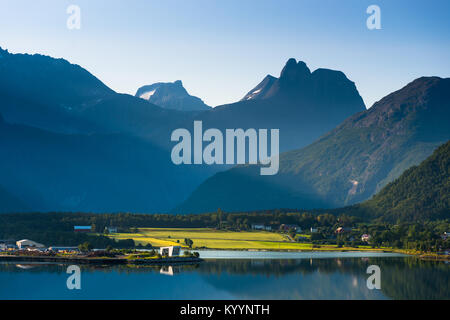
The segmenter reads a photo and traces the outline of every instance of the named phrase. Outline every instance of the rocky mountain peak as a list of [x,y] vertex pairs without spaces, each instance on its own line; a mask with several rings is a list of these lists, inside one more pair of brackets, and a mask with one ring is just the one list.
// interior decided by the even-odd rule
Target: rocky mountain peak
[[285,66],[282,70],[280,76],[280,80],[290,82],[296,82],[307,78],[311,75],[311,71],[310,70],[307,66],[305,62],[301,61],[297,62],[294,58],[290,58],[287,62]]

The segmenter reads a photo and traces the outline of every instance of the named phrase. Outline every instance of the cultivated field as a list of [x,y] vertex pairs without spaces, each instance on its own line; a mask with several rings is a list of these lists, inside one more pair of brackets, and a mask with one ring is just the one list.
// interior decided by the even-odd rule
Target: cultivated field
[[315,248],[309,243],[292,242],[287,236],[279,233],[263,231],[225,231],[206,228],[140,228],[137,233],[126,233],[110,234],[109,236],[117,240],[132,239],[138,244],[144,245],[149,244],[155,247],[180,245],[185,248],[184,239],[187,238],[193,240],[193,248],[225,249],[240,250],[323,250],[329,251],[336,250],[362,250],[366,249],[375,250],[371,248],[340,248],[330,245],[325,245]]

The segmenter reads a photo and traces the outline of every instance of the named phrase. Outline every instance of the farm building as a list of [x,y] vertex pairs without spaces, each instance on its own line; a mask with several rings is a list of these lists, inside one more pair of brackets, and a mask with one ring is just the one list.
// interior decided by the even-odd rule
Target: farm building
[[108,233],[118,233],[118,228],[116,227],[107,227]]
[[26,239],[22,239],[24,240],[17,241],[16,244],[20,251],[21,250],[28,248],[44,248],[46,247],[42,244]]
[[254,230],[262,230],[271,231],[271,226],[266,226],[263,224],[252,224],[251,227]]

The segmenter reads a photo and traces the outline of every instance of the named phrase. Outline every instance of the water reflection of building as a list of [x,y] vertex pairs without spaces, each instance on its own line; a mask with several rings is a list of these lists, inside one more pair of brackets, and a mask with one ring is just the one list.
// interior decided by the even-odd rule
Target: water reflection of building
[[36,267],[36,265],[30,265],[16,264],[16,267],[21,269],[28,270],[26,269],[31,269]]
[[170,266],[162,266],[160,270],[160,274],[162,274],[172,276],[175,274],[180,273],[180,269],[178,267]]
[[354,279],[353,280],[352,283],[353,287],[357,287],[358,285],[358,280],[356,276],[352,278]]

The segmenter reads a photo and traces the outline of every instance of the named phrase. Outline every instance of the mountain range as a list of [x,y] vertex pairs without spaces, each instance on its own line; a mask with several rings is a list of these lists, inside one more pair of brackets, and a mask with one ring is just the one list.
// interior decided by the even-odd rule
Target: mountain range
[[153,133],[162,131],[185,118],[185,113],[172,110],[163,109],[155,105],[130,95],[120,94],[115,92],[86,70],[63,59],[58,59],[37,54],[12,54],[5,50],[0,48],[0,94],[1,100],[0,111],[7,122],[18,123],[60,133],[121,133],[134,135],[149,136]]
[[[143,212],[166,211],[182,200],[203,180],[210,175],[209,171],[193,167],[176,167],[170,160],[169,131],[187,117],[185,112],[163,109],[139,98],[114,92],[86,70],[65,60],[40,55],[12,54],[6,50],[0,49],[0,154],[0,193],[9,205],[2,204],[0,212],[21,211],[75,211],[116,212],[120,211]],[[157,136],[162,132],[166,133],[164,139]]]
[[205,212],[214,211],[218,208],[228,211],[271,209],[278,208],[329,208],[350,205],[368,199],[388,183],[392,181],[408,168],[418,164],[431,154],[437,146],[450,139],[450,78],[444,79],[436,77],[423,77],[412,82],[403,88],[385,97],[366,111],[357,113],[307,147],[287,152],[280,155],[280,173],[274,176],[259,176],[259,166],[241,166],[219,173],[208,179],[177,209],[182,212]]
[[280,129],[280,150],[285,151],[303,147],[313,142],[319,137],[335,127],[351,115],[366,110],[364,103],[355,86],[342,72],[326,69],[318,69],[311,73],[305,62],[289,59],[280,74],[279,78],[268,75],[240,101],[230,104],[218,106],[207,112],[199,114],[195,119],[203,121],[203,128],[217,128],[223,131],[228,128],[251,128]]
[[[440,144],[449,139],[449,80],[432,77],[417,79],[404,88],[387,96],[367,111],[354,83],[341,72],[325,69],[310,70],[304,62],[289,59],[278,77],[268,75],[239,101],[213,108],[206,106],[201,99],[189,95],[180,81],[141,87],[134,96],[115,92],[86,70],[65,60],[41,55],[13,54],[0,48],[0,201],[0,212],[39,211],[136,212],[170,212],[174,207],[176,212],[194,212],[215,211],[218,207],[228,211],[280,208],[313,208],[338,207],[366,200],[408,168],[421,162]],[[191,129],[195,120],[202,120],[204,128],[280,129],[280,173],[274,176],[260,177],[258,166],[242,166],[174,165],[171,161],[171,132],[177,128]]]

